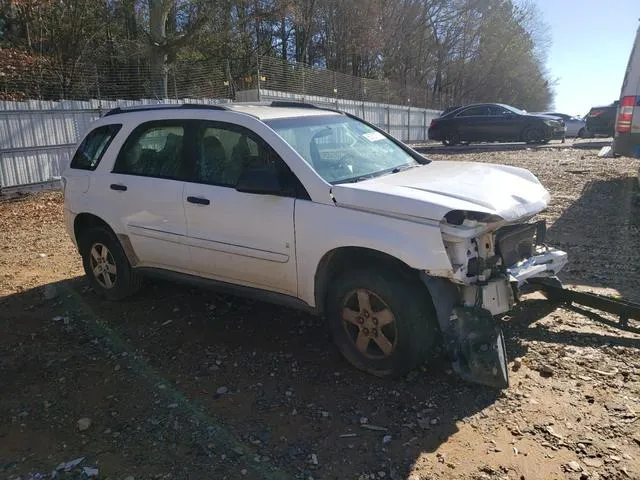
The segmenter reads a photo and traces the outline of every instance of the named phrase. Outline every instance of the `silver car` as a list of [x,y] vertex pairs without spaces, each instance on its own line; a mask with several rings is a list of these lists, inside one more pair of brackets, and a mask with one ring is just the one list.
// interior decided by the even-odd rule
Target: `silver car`
[[566,137],[577,137],[584,138],[588,136],[588,133],[586,127],[586,122],[582,119],[570,115],[554,112],[541,112],[541,114],[560,118],[565,121],[566,131]]

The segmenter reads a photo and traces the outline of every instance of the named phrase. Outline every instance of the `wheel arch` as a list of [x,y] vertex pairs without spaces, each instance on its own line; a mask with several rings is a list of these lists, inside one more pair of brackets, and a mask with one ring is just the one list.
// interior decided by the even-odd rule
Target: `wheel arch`
[[138,258],[132,246],[128,236],[124,234],[117,234],[111,226],[103,219],[96,215],[86,212],[84,212],[77,215],[74,220],[74,236],[79,250],[82,233],[92,228],[101,227],[106,229],[118,240],[124,251],[131,265],[132,266],[136,266],[139,262]]
[[[325,312],[325,306],[328,287],[331,280],[341,273],[350,269],[375,266],[392,269],[396,272],[412,280],[420,280],[419,271],[411,267],[401,260],[387,253],[366,247],[343,246],[332,249],[323,255],[316,269],[314,283],[314,295],[317,312],[322,316]],[[428,293],[426,287],[424,292]]]

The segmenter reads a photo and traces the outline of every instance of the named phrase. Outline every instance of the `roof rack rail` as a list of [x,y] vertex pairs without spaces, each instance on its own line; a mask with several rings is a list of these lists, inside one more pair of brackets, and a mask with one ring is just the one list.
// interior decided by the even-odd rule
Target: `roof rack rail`
[[302,102],[290,101],[272,101],[270,105],[271,107],[294,108],[302,108],[315,109],[327,111],[341,114],[345,114],[345,112],[341,110],[333,108],[319,106],[314,104]]
[[182,104],[149,104],[137,105],[129,107],[118,107],[110,110],[102,116],[107,116],[125,113],[131,113],[145,111],[180,109],[191,109],[214,110],[228,110],[228,108],[222,105],[215,104],[193,104],[186,103]]
[[285,101],[276,100],[278,101],[272,101],[270,105],[271,107],[292,108],[301,108],[320,109],[324,109],[324,108],[311,103],[291,101],[283,100]]

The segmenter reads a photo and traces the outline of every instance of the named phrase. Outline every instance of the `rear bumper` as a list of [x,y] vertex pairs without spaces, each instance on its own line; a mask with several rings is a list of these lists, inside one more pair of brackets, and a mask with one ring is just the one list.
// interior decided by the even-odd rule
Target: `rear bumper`
[[640,132],[631,132],[629,133],[618,133],[614,139],[613,144],[613,148],[614,154],[629,157],[640,158]]
[[428,139],[431,140],[440,141],[444,138],[442,138],[442,133],[439,129],[435,129],[429,128],[428,131]]
[[65,228],[73,243],[77,246],[77,241],[75,237],[74,224],[76,214],[65,208],[64,211],[64,220]]

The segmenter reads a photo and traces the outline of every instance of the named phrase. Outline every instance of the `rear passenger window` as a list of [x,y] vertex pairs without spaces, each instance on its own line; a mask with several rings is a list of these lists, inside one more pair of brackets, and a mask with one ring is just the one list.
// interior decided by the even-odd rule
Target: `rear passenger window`
[[131,135],[120,152],[113,173],[129,174],[174,179],[183,179],[185,175],[185,164],[183,160],[183,154],[184,126],[176,123],[164,123],[160,125],[156,124],[143,126],[135,130]]
[[106,151],[109,145],[122,126],[114,124],[97,127],[86,136],[78,148],[71,161],[70,167],[75,169],[92,170],[96,169],[103,155]]

